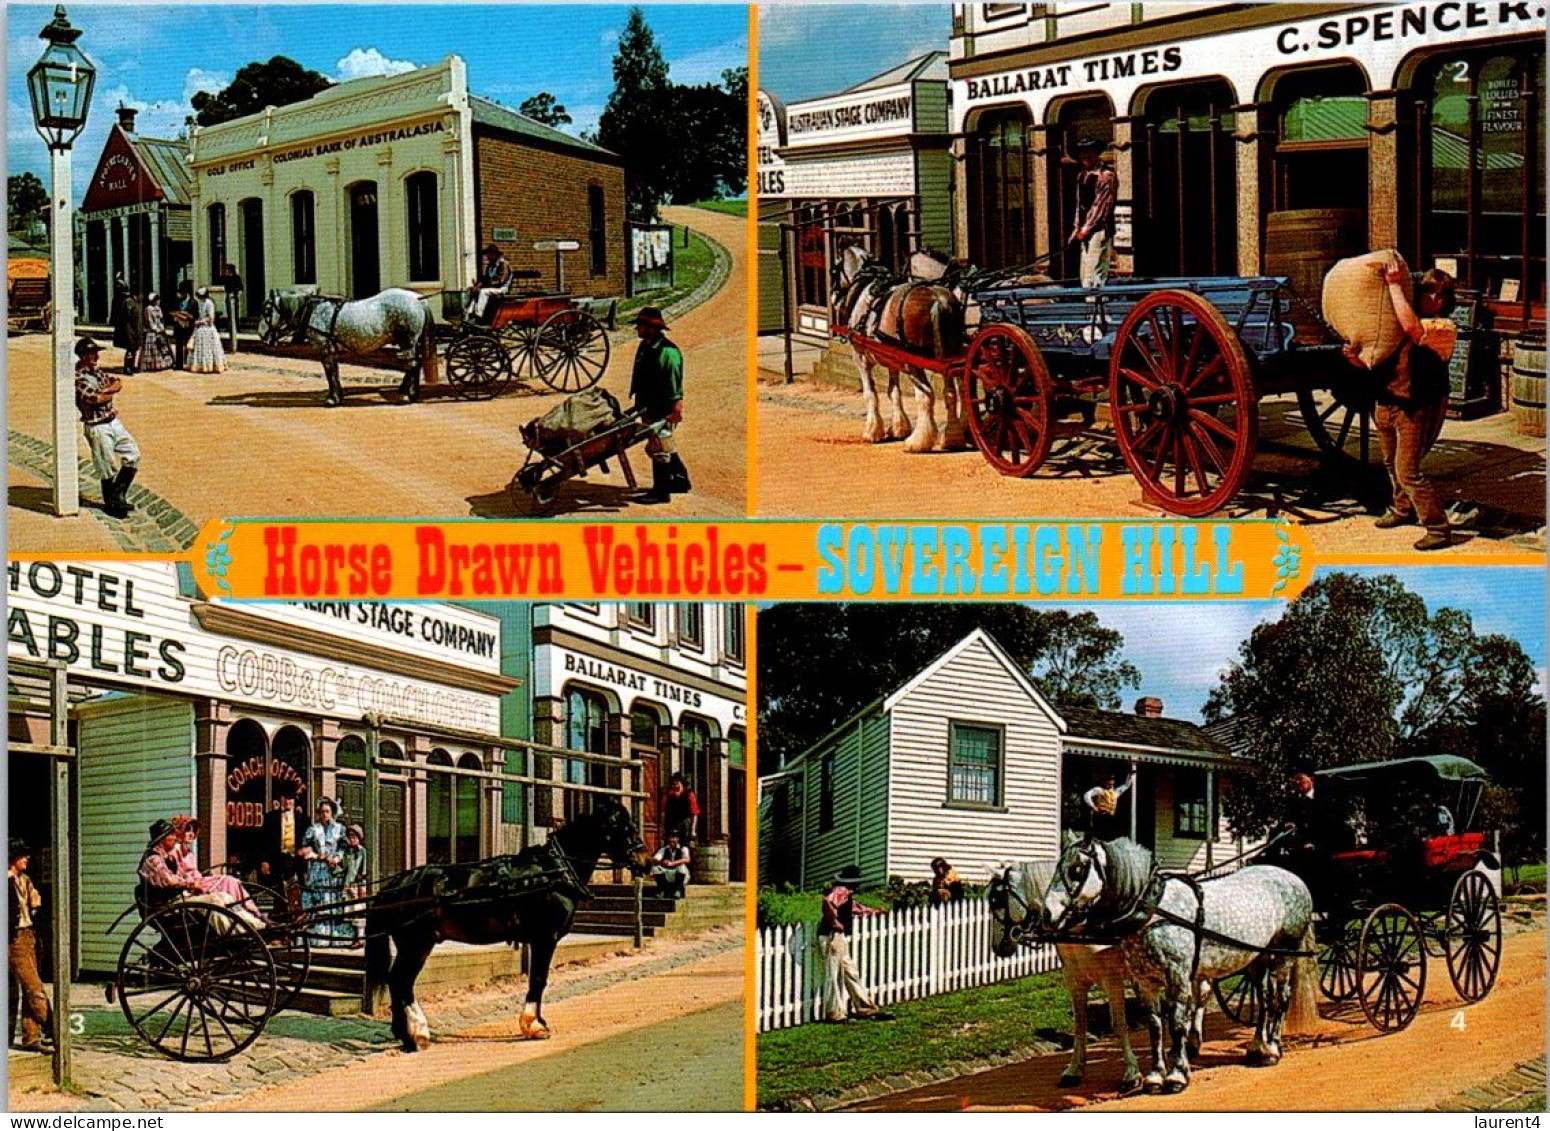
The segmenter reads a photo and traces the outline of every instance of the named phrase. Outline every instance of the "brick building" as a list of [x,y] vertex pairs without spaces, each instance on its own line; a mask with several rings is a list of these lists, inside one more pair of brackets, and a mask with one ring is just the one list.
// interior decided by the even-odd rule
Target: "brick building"
[[194,279],[213,287],[224,263],[234,263],[245,284],[239,316],[256,319],[268,288],[303,286],[359,298],[396,285],[427,294],[456,292],[437,313],[461,306],[460,294],[477,272],[479,249],[494,241],[517,271],[537,272],[520,286],[554,288],[555,252],[534,250],[537,241],[576,240],[580,249],[565,254],[565,289],[583,296],[615,296],[625,292],[625,190],[622,160],[614,154],[468,92],[466,64],[455,54],[428,68],[338,84],[305,101],[193,131],[192,140]]

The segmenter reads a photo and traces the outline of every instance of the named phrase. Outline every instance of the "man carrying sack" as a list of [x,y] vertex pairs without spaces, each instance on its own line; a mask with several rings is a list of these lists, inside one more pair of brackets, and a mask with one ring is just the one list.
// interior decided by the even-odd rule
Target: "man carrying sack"
[[41,909],[42,899],[27,873],[30,862],[30,849],[24,841],[12,837],[9,843],[8,873],[10,881],[9,927],[10,1033],[14,1039],[17,1011],[21,1014],[22,1030],[20,1048],[31,1051],[46,1051],[45,1042],[53,1039],[48,995],[38,971],[35,923]]
[[688,492],[691,486],[686,469],[677,453],[674,434],[683,417],[683,358],[679,347],[664,335],[668,327],[659,308],[645,307],[637,314],[636,327],[640,342],[634,363],[630,392],[635,408],[649,427],[650,435],[646,443],[646,452],[652,458],[653,486],[636,500],[647,504],[669,503],[672,494]]

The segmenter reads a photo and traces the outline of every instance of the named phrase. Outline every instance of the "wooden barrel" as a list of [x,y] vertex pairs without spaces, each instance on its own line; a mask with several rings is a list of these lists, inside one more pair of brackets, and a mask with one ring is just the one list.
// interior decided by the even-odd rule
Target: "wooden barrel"
[[1543,336],[1524,336],[1514,343],[1510,389],[1513,414],[1517,433],[1541,438],[1545,435],[1545,420],[1546,344]]
[[691,874],[694,882],[704,884],[727,884],[729,880],[729,850],[726,842],[695,847],[691,852]]
[[[1267,214],[1263,260],[1265,275],[1287,276],[1292,290],[1315,311],[1319,311],[1324,277],[1336,261],[1367,252],[1366,212],[1354,209],[1300,209],[1275,212]],[[1294,321],[1301,327],[1301,319],[1294,310]]]

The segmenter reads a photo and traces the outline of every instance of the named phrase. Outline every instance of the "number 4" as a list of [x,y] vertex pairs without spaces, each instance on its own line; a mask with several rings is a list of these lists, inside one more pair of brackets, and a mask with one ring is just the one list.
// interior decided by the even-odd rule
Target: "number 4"
[[1450,1022],[1450,1027],[1460,1032],[1465,1031],[1466,1026],[1464,1010],[1457,1010]]

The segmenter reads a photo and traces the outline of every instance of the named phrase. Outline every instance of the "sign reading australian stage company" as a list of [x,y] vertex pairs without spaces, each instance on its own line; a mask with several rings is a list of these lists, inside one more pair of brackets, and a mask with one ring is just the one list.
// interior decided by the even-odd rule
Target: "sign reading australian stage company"
[[912,130],[914,113],[912,88],[907,84],[856,94],[835,96],[792,105],[786,119],[786,133],[789,145],[794,147],[840,140],[862,140],[907,134]]
[[[8,655],[14,659],[62,661],[73,677],[161,692],[205,697],[355,720],[370,712],[421,723],[493,734],[499,731],[499,697],[376,670],[370,667],[211,633],[197,624],[190,601],[179,595],[174,566],[166,563],[88,563],[41,561],[8,565]],[[429,633],[430,612],[420,612],[416,624]],[[455,614],[449,612],[444,628],[456,626]]]

